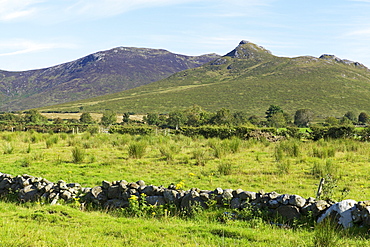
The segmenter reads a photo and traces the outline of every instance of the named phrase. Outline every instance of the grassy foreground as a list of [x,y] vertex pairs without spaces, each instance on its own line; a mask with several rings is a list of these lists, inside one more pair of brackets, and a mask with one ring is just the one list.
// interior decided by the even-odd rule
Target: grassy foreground
[[370,242],[367,238],[365,233],[356,233],[355,235],[348,231],[339,232],[316,230],[306,228],[286,229],[256,220],[247,222],[243,221],[231,221],[227,223],[221,223],[203,214],[191,219],[185,219],[177,217],[159,218],[154,217],[148,218],[129,218],[119,217],[99,211],[83,212],[78,209],[64,205],[51,206],[38,204],[18,205],[12,203],[0,202],[0,246],[123,246],[316,246],[324,246],[319,243],[329,243],[325,246],[368,246]]
[[54,183],[61,179],[67,182],[77,182],[86,187],[101,185],[101,180],[115,181],[124,179],[131,183],[142,179],[148,184],[167,186],[171,184],[181,184],[183,190],[195,187],[212,190],[218,187],[247,190],[296,194],[306,197],[315,197],[319,179],[329,172],[337,181],[334,199],[339,200],[345,190],[345,197],[357,200],[365,200],[370,198],[369,183],[370,143],[342,139],[329,141],[305,142],[294,140],[289,140],[278,143],[272,143],[249,140],[233,139],[229,140],[193,138],[182,136],[134,136],[114,134],[105,134],[93,135],[86,133],[76,135],[23,132],[5,132],[0,134],[1,172],[16,175],[27,174],[45,178]]
[[[42,177],[54,182],[62,179],[68,182],[77,182],[86,187],[101,185],[102,180],[112,181],[125,179],[129,182],[143,180],[148,184],[168,186],[171,182],[184,189],[195,187],[214,190],[216,187],[248,190],[296,194],[306,197],[315,196],[319,179],[329,173],[335,178],[337,187],[333,188],[333,198],[337,200],[344,199],[366,200],[370,198],[369,183],[370,144],[351,140],[320,141],[316,142],[292,140],[274,143],[234,139],[229,140],[194,138],[182,136],[135,136],[112,134],[93,135],[86,133],[76,135],[24,132],[0,133],[1,172],[14,175],[25,174]],[[321,231],[307,227],[291,229],[284,229],[255,219],[251,221],[219,221],[214,212],[203,212],[191,218],[146,216],[140,218],[124,217],[116,213],[109,213],[102,211],[81,211],[72,205],[61,205],[53,206],[36,203],[19,205],[12,202],[0,201],[0,246],[315,246]],[[331,246],[369,246],[368,234],[364,228],[361,234],[323,232]]]

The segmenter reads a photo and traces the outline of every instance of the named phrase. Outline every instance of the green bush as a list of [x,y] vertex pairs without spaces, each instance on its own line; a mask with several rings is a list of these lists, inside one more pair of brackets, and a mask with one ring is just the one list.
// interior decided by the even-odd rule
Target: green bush
[[222,175],[230,175],[232,172],[232,167],[230,163],[220,163],[217,168],[219,174]]
[[12,144],[8,142],[4,144],[3,148],[4,154],[12,154],[14,150],[14,148]]
[[84,161],[85,157],[85,150],[77,146],[72,149],[72,159],[73,163],[82,163]]
[[132,143],[128,146],[128,153],[130,158],[134,158],[136,159],[144,157],[146,151],[147,145],[148,144],[144,141],[140,141]]

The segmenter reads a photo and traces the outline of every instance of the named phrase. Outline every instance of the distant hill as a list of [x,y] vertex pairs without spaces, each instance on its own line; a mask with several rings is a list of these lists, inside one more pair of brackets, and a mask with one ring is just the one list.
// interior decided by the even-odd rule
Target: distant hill
[[229,53],[200,67],[179,72],[165,79],[144,86],[118,93],[85,100],[58,105],[46,109],[53,110],[77,110],[80,106],[86,111],[101,111],[105,109],[112,109],[118,112],[124,112],[131,111],[139,113],[156,112],[167,112],[177,109],[183,109],[196,104],[212,111],[225,107],[234,110],[244,111],[250,114],[264,115],[267,108],[272,104],[281,106],[286,112],[293,114],[296,110],[304,108],[311,109],[318,117],[333,116],[342,116],[348,111],[360,112],[361,111],[370,112],[370,71],[363,65],[359,63],[340,59],[333,55],[323,55],[318,58],[310,56],[304,56],[292,58],[273,56],[271,52],[255,44],[243,40],[236,48]]
[[6,111],[27,109],[58,104],[71,101],[84,99],[113,93],[122,91],[144,85],[167,77],[176,72],[197,67],[220,56],[216,54],[210,54],[199,56],[188,56],[175,54],[165,50],[157,49],[119,47],[109,50],[95,53],[71,62],[48,68],[35,70],[16,72],[0,71],[0,110]]

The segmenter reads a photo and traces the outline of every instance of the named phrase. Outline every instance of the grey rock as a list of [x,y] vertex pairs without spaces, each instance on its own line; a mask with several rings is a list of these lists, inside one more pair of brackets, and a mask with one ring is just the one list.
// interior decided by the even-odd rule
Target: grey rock
[[180,194],[175,190],[165,190],[163,193],[164,198],[167,203],[174,203],[176,201],[177,195],[178,194]]
[[148,185],[150,186],[146,186],[142,191],[142,193],[147,194],[145,195],[150,196],[155,195],[155,192],[157,189],[158,188],[152,185]]
[[38,191],[36,187],[32,185],[29,185],[20,190],[19,197],[20,201],[25,201],[25,202],[29,201],[33,201],[37,200],[38,196]]
[[242,200],[250,200],[248,201],[256,200],[256,196],[257,198],[256,194],[257,194],[256,192],[244,191],[243,192],[239,194],[239,198]]
[[194,191],[189,191],[191,192],[187,194],[182,198],[180,206],[182,207],[180,208],[190,209],[194,207],[201,206],[205,208],[206,208],[206,204],[201,199],[198,192]]
[[343,226],[345,229],[353,226],[352,215],[352,211],[356,210],[355,204],[356,206],[357,202],[349,199],[350,200],[345,200],[334,204],[334,205],[330,206],[328,210],[322,215],[318,218],[317,222],[319,223],[329,216],[332,215],[339,217],[337,223]]
[[233,197],[239,197],[240,194],[244,192],[242,189],[236,189],[238,190],[234,190],[232,193]]
[[68,200],[72,199],[72,193],[67,190],[66,190],[62,192],[60,196],[63,200],[68,201]]
[[281,195],[276,198],[278,202],[285,205],[289,204],[290,196],[289,194],[285,194]]
[[267,194],[270,200],[271,199],[275,199],[279,197],[280,195],[280,194],[274,191],[273,192],[267,193]]
[[306,199],[298,195],[291,195],[289,200],[289,204],[301,208],[306,204]]
[[140,187],[140,185],[136,183],[132,182],[128,184],[128,187],[131,189],[139,189]]
[[4,178],[0,183],[0,190],[4,190],[10,188],[11,186],[12,180],[8,178]]
[[214,191],[215,194],[218,195],[222,195],[223,193],[223,189],[221,188],[216,188]]
[[330,205],[327,201],[323,200],[320,200],[316,201],[313,205],[312,203],[312,208],[313,216],[316,217],[317,217],[325,211],[323,210],[325,210],[330,207]]
[[268,207],[272,209],[275,209],[279,207],[280,205],[280,203],[275,199],[268,201]]
[[102,180],[102,185],[103,189],[108,189],[112,184],[108,181],[104,180],[103,182]]
[[142,180],[140,180],[136,182],[139,186],[145,186],[145,182]]
[[118,185],[112,185],[114,186],[110,186],[107,191],[107,195],[108,199],[118,199],[120,198],[122,193],[121,192],[120,186]]
[[240,209],[241,207],[241,202],[240,198],[233,198],[230,202],[230,208],[235,209]]
[[301,217],[301,215],[299,210],[297,207],[290,205],[283,205],[279,207],[278,207],[275,212],[287,220],[292,220]]
[[233,197],[233,190],[231,189],[226,189],[223,191],[222,198],[225,200],[231,200]]

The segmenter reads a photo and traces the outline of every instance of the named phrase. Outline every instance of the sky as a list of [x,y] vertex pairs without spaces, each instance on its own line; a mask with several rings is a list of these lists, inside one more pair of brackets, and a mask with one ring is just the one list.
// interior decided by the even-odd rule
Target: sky
[[0,0],[0,70],[21,71],[49,67],[74,60],[93,53],[118,47],[140,47],[162,49],[185,55],[199,55],[209,53],[224,55],[236,47],[241,40],[247,40],[264,47],[277,56],[292,57],[308,55],[317,57],[323,54],[332,54],[341,58],[359,62],[370,68],[370,0],[200,0]]

